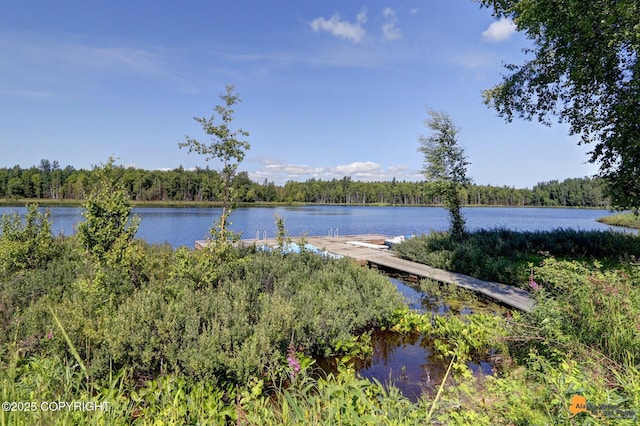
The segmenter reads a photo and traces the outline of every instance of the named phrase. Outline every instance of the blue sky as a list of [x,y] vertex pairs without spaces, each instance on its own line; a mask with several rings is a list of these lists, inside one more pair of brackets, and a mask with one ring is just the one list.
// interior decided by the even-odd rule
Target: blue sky
[[577,137],[570,137],[564,125],[550,127],[518,120],[508,124],[482,103],[481,91],[498,83],[505,63],[521,63],[527,40],[506,21],[498,21],[471,0],[294,1],[125,1],[92,2],[72,0],[62,2],[26,0],[4,4],[0,20],[0,167],[37,165],[43,158],[80,168],[89,168],[115,156],[120,164],[150,169],[206,167],[204,159],[177,147],[186,135],[208,143],[194,116],[210,117],[227,84],[234,84],[242,101],[236,108],[234,124],[250,132],[251,148],[241,166],[257,182],[351,177],[355,180],[421,180],[422,155],[417,151],[419,134],[427,134],[425,106],[448,113],[460,129],[459,140],[470,160],[469,173],[476,183],[528,187],[540,181],[594,175],[597,166],[586,164],[589,147],[577,146]]

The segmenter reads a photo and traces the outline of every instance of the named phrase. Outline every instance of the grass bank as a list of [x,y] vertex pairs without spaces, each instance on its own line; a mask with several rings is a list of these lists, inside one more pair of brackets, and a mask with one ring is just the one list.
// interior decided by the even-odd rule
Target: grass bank
[[597,221],[603,223],[614,226],[618,226],[637,229],[640,229],[640,216],[633,213],[619,213],[597,219]]
[[633,235],[616,232],[588,231],[578,231],[571,229],[559,229],[551,231],[534,231],[522,232],[499,228],[480,230],[468,233],[460,240],[452,240],[447,232],[437,232],[427,235],[422,235],[395,246],[394,249],[400,257],[439,268],[470,275],[483,280],[492,281],[528,288],[531,267],[540,264],[545,258],[552,256],[559,259],[590,260],[596,259],[609,264],[627,260],[640,258],[640,239]]

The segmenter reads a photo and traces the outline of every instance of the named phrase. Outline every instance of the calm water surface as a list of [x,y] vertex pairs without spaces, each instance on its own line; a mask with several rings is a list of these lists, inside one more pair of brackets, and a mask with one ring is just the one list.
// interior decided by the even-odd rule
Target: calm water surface
[[[371,379],[375,378],[384,384],[393,383],[409,400],[416,401],[424,394],[434,396],[435,391],[444,378],[448,365],[448,360],[439,358],[434,351],[432,341],[418,333],[403,334],[377,330],[372,333],[371,340],[373,355],[367,359],[355,360],[354,367],[362,377]],[[506,310],[486,300],[478,300],[469,305],[460,304],[457,309],[450,305],[441,298],[431,296],[423,292],[416,285],[394,278],[390,278],[400,292],[405,298],[410,309],[425,313],[429,312],[435,315],[444,315],[450,313],[456,315],[468,315],[474,312],[491,312],[501,316]],[[484,360],[477,360],[466,363],[475,376],[493,375],[493,366]],[[335,372],[335,358],[318,360],[319,366],[328,372]]]
[[[446,209],[434,207],[359,207],[337,206],[302,206],[298,207],[261,207],[241,208],[233,212],[231,229],[242,233],[243,238],[251,239],[275,236],[277,231],[275,224],[275,214],[283,217],[289,236],[311,235],[326,235],[337,232],[341,235],[350,234],[376,233],[388,235],[402,235],[428,233],[435,230],[445,230],[449,226]],[[536,208],[462,208],[469,229],[501,227],[518,230],[549,230],[557,228],[570,228],[588,230],[621,229],[598,223],[595,219],[610,214],[607,210]],[[182,246],[193,247],[195,240],[206,238],[210,227],[222,211],[217,208],[136,208],[133,212],[143,219],[137,235],[151,243],[168,243],[175,247]],[[75,225],[83,220],[78,207],[51,207],[51,220],[54,233],[74,234]],[[15,212],[24,213],[25,207],[0,207],[0,214]]]

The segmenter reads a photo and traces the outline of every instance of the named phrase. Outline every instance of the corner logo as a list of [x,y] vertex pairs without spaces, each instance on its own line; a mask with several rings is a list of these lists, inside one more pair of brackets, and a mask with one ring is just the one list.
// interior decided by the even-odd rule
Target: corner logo
[[602,416],[613,419],[633,419],[638,420],[638,413],[632,410],[627,409],[618,404],[588,404],[585,397],[581,395],[574,395],[570,398],[569,405],[570,418],[572,418],[580,413],[585,412],[592,416]]
[[570,404],[569,409],[572,417],[582,412],[588,412],[586,398],[580,395],[573,395],[570,400]]

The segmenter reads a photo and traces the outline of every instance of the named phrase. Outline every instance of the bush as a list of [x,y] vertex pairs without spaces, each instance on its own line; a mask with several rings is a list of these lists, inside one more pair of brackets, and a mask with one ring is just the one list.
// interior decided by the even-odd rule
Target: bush
[[50,213],[47,209],[44,213],[39,212],[37,204],[29,204],[24,219],[18,214],[3,215],[1,221],[0,250],[0,274],[7,276],[14,272],[22,270],[32,270],[43,266],[49,259],[51,255],[52,236],[49,220]]
[[110,158],[108,162],[103,167],[94,169],[98,180],[84,204],[82,214],[86,220],[77,225],[77,238],[80,244],[90,256],[99,262],[113,267],[120,266],[128,266],[132,255],[131,250],[132,241],[137,231],[140,221],[138,217],[131,217],[131,207],[128,194],[122,182],[118,181],[114,175],[114,159]]
[[219,271],[214,281],[203,283],[201,275],[194,277],[178,273],[164,282],[155,282],[138,291],[120,306],[107,327],[111,332],[107,334],[106,350],[118,365],[130,365],[143,372],[180,371],[190,376],[216,381],[245,382],[250,376],[261,373],[283,356],[292,341],[310,355],[325,355],[330,351],[334,342],[387,321],[394,310],[402,305],[401,297],[387,278],[373,271],[359,267],[346,260],[331,261],[312,254],[288,255],[258,253],[244,258],[233,266]]

